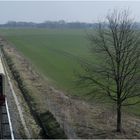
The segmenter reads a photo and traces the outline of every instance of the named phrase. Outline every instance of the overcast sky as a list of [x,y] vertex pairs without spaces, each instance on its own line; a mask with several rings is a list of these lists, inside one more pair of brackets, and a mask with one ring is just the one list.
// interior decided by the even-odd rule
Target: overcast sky
[[0,23],[4,23],[8,21],[24,21],[41,22],[49,20],[54,21],[63,19],[67,21],[72,21],[91,22],[95,22],[102,19],[109,11],[115,8],[124,9],[129,8],[135,18],[136,21],[140,21],[140,1],[122,1],[124,2],[118,1],[115,2],[111,1],[106,2],[104,1],[97,1],[99,2],[93,1],[76,1],[29,1],[0,1]]

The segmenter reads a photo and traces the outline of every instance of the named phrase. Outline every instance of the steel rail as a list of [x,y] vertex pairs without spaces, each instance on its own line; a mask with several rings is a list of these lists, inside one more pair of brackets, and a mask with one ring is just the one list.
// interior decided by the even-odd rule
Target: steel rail
[[10,112],[9,114],[9,109],[7,101],[7,99],[5,99],[6,110],[8,118],[9,125],[10,129],[11,139],[14,140],[14,136],[13,129],[11,121]]

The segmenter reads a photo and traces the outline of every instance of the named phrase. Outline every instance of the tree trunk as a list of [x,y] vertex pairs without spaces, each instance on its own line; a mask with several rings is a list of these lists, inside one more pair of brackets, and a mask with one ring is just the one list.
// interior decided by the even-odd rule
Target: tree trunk
[[121,107],[120,103],[117,103],[117,132],[121,132]]

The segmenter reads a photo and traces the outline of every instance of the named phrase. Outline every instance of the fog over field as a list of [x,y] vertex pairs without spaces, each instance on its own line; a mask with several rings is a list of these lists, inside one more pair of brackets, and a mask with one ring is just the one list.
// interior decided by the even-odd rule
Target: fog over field
[[0,12],[1,14],[0,23],[5,23],[9,21],[16,21],[37,22],[43,22],[49,20],[53,21],[64,20],[69,22],[74,21],[84,22],[88,22],[92,23],[102,19],[103,18],[104,18],[109,11],[115,8],[118,9],[124,9],[129,8],[132,13],[135,17],[136,21],[140,21],[140,16],[139,11],[140,3],[137,1],[120,1],[122,2],[116,1],[66,1],[17,1],[0,1]]

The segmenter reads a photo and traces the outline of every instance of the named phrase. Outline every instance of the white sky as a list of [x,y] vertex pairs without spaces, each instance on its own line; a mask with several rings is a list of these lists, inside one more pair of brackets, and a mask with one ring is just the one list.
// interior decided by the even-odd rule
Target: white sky
[[0,0],[0,23],[4,23],[8,21],[23,21],[42,22],[47,20],[51,20],[54,21],[63,19],[67,21],[72,21],[91,22],[95,22],[102,19],[109,11],[115,8],[116,9],[127,9],[129,8],[132,13],[132,14],[136,21],[140,21],[140,1],[82,1],[57,1],[29,1],[2,1]]

